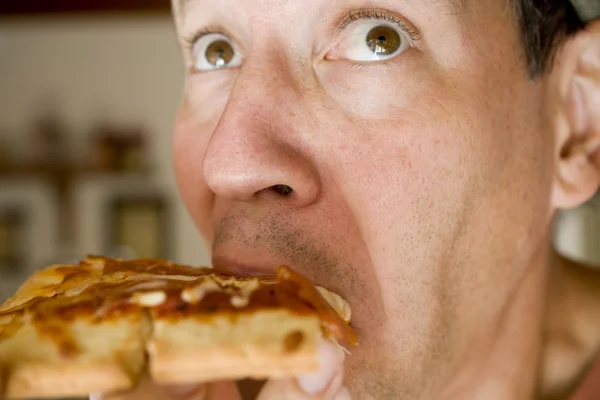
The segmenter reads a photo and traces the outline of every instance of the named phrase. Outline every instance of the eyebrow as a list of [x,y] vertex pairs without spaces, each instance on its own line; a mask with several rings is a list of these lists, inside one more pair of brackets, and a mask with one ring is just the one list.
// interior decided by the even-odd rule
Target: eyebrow
[[[438,7],[441,13],[458,18],[464,12],[468,0],[403,0],[408,2],[414,1],[425,3],[425,8]],[[181,18],[185,18],[187,13],[184,10],[192,3],[198,2],[202,0],[171,0],[172,7],[172,13],[176,21]],[[176,25],[180,25],[178,21]],[[401,0],[395,0],[398,1],[403,1]]]
[[[430,1],[435,2],[440,1],[447,2],[451,9],[453,14],[456,13],[460,13],[463,9],[465,5],[466,0],[432,0]],[[188,3],[192,2],[197,0],[174,0],[174,2],[182,8]]]

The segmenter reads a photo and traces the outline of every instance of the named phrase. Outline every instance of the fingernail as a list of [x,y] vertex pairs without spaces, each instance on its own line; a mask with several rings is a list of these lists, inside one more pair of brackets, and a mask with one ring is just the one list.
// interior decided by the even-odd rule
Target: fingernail
[[351,400],[351,397],[349,392],[347,388],[344,387],[334,398],[333,400]]
[[102,394],[100,393],[93,393],[89,394],[89,400],[102,400]]
[[297,382],[299,387],[308,394],[315,395],[322,393],[326,390],[333,379],[339,372],[344,357],[343,352],[332,345],[322,345],[319,350],[318,356],[320,368],[318,372],[297,377]]

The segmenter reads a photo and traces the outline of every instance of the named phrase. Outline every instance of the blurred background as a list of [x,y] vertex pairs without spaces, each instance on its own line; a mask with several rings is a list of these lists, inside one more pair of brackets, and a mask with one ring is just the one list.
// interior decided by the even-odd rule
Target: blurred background
[[0,302],[10,295],[34,269],[53,263],[74,262],[91,253],[128,257],[161,257],[191,264],[206,264],[208,260],[200,239],[177,194],[171,163],[171,131],[182,88],[183,68],[171,18],[168,0],[66,0],[28,1],[0,1]]
[[[206,264],[207,254],[178,196],[172,170],[170,136],[182,86],[183,69],[171,19],[168,0],[13,0],[0,2],[0,302],[14,292],[19,284],[37,268],[53,263],[75,262],[89,253],[128,257],[161,257],[189,264]],[[560,250],[573,258],[600,266],[600,199],[596,200],[579,209],[561,214],[557,220],[556,241]]]

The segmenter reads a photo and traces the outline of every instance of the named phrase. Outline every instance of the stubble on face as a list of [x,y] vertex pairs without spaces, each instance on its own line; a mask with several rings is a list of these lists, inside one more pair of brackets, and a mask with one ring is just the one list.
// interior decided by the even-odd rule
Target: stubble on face
[[[182,184],[194,177],[201,183],[187,186],[187,202],[212,244],[213,252],[228,251],[254,255],[294,266],[313,280],[346,296],[351,303],[359,336],[366,339],[348,359],[348,382],[357,399],[416,399],[436,392],[476,339],[480,347],[487,341],[476,335],[482,331],[491,338],[493,328],[478,329],[477,321],[496,321],[525,267],[530,245],[537,246],[540,235],[533,229],[543,225],[534,208],[539,205],[542,213],[544,193],[529,190],[548,178],[540,174],[542,162],[527,153],[545,152],[535,127],[534,90],[527,87],[525,66],[519,64],[514,32],[497,0],[486,0],[473,5],[477,12],[465,9],[461,25],[448,16],[429,16],[427,50],[400,56],[398,63],[374,73],[327,64],[331,72],[315,87],[308,85],[311,97],[305,102],[286,69],[293,61],[272,66],[263,53],[255,54],[253,68],[238,72],[247,89],[234,86],[229,113],[219,121],[209,102],[192,101],[187,112],[207,113],[196,128],[193,124],[181,134],[187,141],[180,151],[187,152],[186,163],[180,161]],[[218,125],[227,123],[231,115],[247,124],[234,126],[236,135],[286,142],[291,148],[301,142],[320,175],[336,183],[325,187],[322,202],[300,210],[285,206],[284,201],[252,199],[252,203],[228,202],[203,186],[201,168],[189,168],[198,163]],[[194,78],[199,86],[189,92],[202,97],[210,80]],[[289,22],[272,17],[273,24],[287,24],[286,28],[272,26],[269,35],[289,31]],[[272,85],[252,85],[273,75]],[[203,202],[194,192],[198,186],[205,191]],[[285,106],[297,107],[288,118],[284,112]],[[439,23],[448,28],[446,34],[435,30]],[[272,43],[286,43],[287,34]],[[275,46],[282,59],[288,54]],[[245,119],[246,113],[258,117]],[[261,39],[269,37],[261,30]]]

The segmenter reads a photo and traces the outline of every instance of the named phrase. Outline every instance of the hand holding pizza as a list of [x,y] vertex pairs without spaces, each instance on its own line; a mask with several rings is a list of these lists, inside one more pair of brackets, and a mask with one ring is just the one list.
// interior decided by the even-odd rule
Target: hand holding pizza
[[285,380],[276,380],[268,382],[257,399],[259,400],[306,400],[311,399],[334,400],[351,400],[347,390],[343,385],[343,369],[344,353],[341,348],[330,343],[323,342],[319,350],[320,369],[317,373],[310,375],[304,375],[300,376],[295,379]]
[[[339,347],[327,342],[323,342],[319,350],[320,370],[312,374],[299,376],[291,379],[270,380],[263,388],[256,400],[308,400],[312,399],[327,400],[349,400],[350,397],[346,389],[342,386],[344,353]],[[90,400],[241,400],[242,398],[234,382],[221,382],[202,385],[191,385],[168,387],[156,385],[149,379],[144,379],[133,391],[121,394],[107,395],[94,394],[90,396]]]

